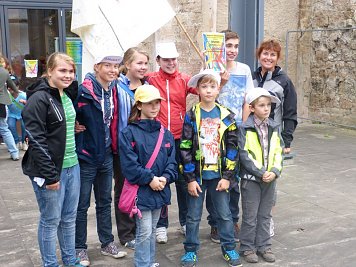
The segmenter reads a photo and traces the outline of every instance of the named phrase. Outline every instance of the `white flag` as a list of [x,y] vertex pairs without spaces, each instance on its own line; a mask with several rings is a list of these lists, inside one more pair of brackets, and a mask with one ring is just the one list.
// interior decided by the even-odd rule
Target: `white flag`
[[176,15],[167,0],[83,0],[73,0],[72,18],[71,31],[79,35],[83,43],[83,76],[88,72],[92,71],[95,57],[103,55],[122,55],[129,48],[137,45],[151,35]]

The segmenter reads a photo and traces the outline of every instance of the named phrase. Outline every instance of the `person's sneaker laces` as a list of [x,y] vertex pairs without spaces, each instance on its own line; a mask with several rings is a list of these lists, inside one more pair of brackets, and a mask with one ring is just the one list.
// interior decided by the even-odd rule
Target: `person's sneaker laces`
[[240,242],[239,238],[239,234],[240,230],[239,226],[236,222],[236,224],[234,224],[234,238],[235,242]]
[[270,227],[269,231],[270,233],[270,237],[273,237],[275,235],[274,228],[274,222],[272,218],[270,220]]
[[125,247],[130,249],[135,250],[135,239],[134,239],[130,241],[129,241],[124,244]]
[[167,234],[167,229],[164,227],[160,227],[156,229],[156,239],[157,243],[162,244],[163,244],[167,243],[168,239]]
[[127,255],[127,252],[121,251],[120,252],[114,242],[111,242],[105,247],[101,249],[101,254],[105,256],[110,256],[117,259],[117,258],[121,258]]
[[263,252],[259,252],[259,253],[266,262],[275,262],[275,256],[271,249],[272,248],[269,248],[267,249]]
[[241,267],[242,265],[241,261],[240,260],[239,254],[234,250],[226,250],[222,247],[221,246],[224,259],[228,262],[228,263],[230,267]]
[[181,258],[181,266],[184,267],[195,267],[197,262],[198,262],[198,258],[196,253],[194,252],[186,252]]
[[217,227],[211,227],[211,231],[210,236],[211,241],[218,244],[220,243],[220,236],[219,236]]
[[90,266],[90,261],[88,256],[87,251],[86,249],[77,249],[76,252],[77,259],[80,265],[81,264],[83,266]]

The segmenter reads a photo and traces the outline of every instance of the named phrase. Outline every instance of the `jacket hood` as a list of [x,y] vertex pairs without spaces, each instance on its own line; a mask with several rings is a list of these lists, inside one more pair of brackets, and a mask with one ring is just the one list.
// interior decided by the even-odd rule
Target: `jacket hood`
[[[26,88],[26,91],[27,99],[29,98],[35,93],[39,91],[46,91],[50,89],[51,88],[49,84],[48,83],[46,78],[41,78],[34,83],[30,85]],[[54,87],[53,89],[55,89]]]
[[149,132],[154,132],[160,129],[161,125],[161,124],[158,120],[142,119],[144,120],[140,120],[130,123],[134,125],[135,125],[140,128],[144,131]]
[[[53,94],[54,93],[59,93],[58,89],[50,86],[48,83],[47,79],[43,77],[38,80],[34,83],[27,87],[26,90],[27,99],[29,98],[35,93],[39,91],[46,91]],[[78,83],[77,81],[73,81],[71,85],[67,88],[63,89],[66,93],[72,100],[76,98],[78,90]]]

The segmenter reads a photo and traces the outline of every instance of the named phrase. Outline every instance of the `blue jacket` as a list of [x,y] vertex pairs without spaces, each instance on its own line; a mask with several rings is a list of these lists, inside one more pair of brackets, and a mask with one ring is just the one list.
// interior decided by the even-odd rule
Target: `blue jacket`
[[[159,132],[161,125],[159,121],[153,120],[141,120],[130,124],[120,133],[119,144],[119,148],[121,167],[123,176],[127,179],[129,183],[139,185],[137,206],[141,210],[149,210],[158,209],[165,205],[170,204],[171,194],[169,184],[175,181],[178,177],[177,168],[177,164],[175,158],[175,146],[174,139],[171,133],[166,128],[160,150],[155,161],[150,169],[146,169],[145,166],[149,160],[152,154],[158,139]],[[168,179],[165,188],[161,191],[153,191],[149,185],[154,176],[163,176]]]
[[[88,73],[85,78],[82,84],[79,86],[78,97],[74,103],[74,106],[76,110],[76,119],[80,124],[85,126],[86,130],[76,135],[76,147],[78,158],[91,164],[99,166],[104,162],[106,150],[105,137],[105,127],[103,117],[102,107],[100,102],[102,94],[102,87],[92,73]],[[110,126],[113,152],[117,152],[117,116],[114,116]],[[112,88],[114,107],[114,113],[117,112],[117,103],[116,88]],[[114,82],[113,84],[110,86],[114,86]]]

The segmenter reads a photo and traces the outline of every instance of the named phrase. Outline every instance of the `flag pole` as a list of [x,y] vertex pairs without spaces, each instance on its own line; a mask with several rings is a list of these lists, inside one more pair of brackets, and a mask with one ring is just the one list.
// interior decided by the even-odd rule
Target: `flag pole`
[[204,63],[204,59],[202,55],[200,50],[198,48],[194,43],[192,39],[191,38],[183,25],[177,16],[177,15],[174,16],[175,18],[178,23],[178,24],[185,34],[186,36],[189,40],[191,44],[197,53],[202,62]]

